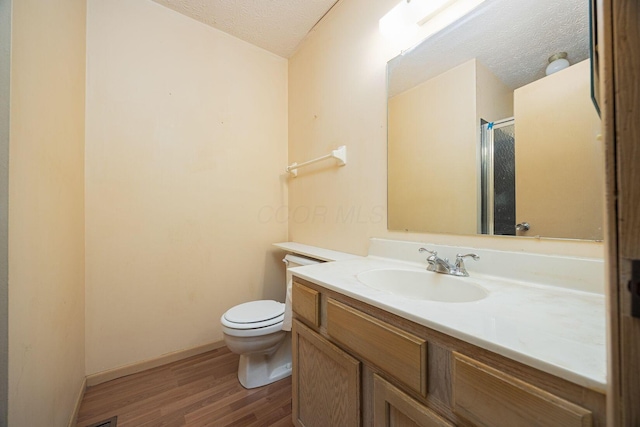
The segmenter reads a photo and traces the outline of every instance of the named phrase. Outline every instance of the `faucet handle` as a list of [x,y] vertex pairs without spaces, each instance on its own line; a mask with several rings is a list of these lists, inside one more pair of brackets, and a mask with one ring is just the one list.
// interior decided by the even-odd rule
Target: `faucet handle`
[[481,258],[476,254],[467,254],[463,255],[461,254],[457,254],[453,272],[452,274],[457,276],[468,277],[469,275],[464,265],[463,259],[469,257],[475,260],[479,260]]
[[418,249],[418,252],[426,252],[434,256],[437,256],[437,251],[432,251],[427,249],[423,247],[422,247]]
[[456,264],[462,263],[463,259],[469,257],[476,261],[480,259],[480,257],[476,254],[471,253],[469,254],[464,254],[466,255],[458,254],[456,256]]

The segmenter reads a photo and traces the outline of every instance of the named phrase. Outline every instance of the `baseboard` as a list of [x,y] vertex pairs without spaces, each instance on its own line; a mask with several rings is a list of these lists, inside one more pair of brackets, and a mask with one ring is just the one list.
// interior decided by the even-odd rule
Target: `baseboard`
[[77,398],[72,416],[69,422],[68,427],[76,427],[79,413],[81,404],[87,387],[87,378],[84,378]]
[[97,385],[109,381],[163,365],[197,355],[223,347],[225,345],[224,341],[219,341],[210,344],[165,354],[156,358],[150,359],[94,374],[88,375],[86,381],[88,387]]

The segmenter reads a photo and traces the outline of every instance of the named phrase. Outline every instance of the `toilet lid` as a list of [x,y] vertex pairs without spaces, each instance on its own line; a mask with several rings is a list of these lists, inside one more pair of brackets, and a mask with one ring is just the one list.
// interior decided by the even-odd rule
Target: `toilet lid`
[[285,304],[271,300],[261,300],[259,301],[252,301],[238,305],[228,310],[223,317],[229,322],[239,324],[249,324],[262,323],[273,319],[274,320],[284,314]]

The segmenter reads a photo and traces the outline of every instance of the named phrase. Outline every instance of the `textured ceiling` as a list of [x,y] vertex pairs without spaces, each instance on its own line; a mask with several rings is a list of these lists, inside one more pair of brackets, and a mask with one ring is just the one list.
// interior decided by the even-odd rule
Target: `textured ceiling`
[[286,58],[291,56],[302,39],[336,2],[335,0],[182,0],[152,0],[158,3],[215,28]]
[[589,31],[588,0],[488,0],[467,17],[425,40],[420,44],[389,62],[389,97],[400,93],[475,57],[486,66],[508,86],[515,89],[543,77],[550,56],[558,52],[567,52],[569,61],[573,64],[589,58]]

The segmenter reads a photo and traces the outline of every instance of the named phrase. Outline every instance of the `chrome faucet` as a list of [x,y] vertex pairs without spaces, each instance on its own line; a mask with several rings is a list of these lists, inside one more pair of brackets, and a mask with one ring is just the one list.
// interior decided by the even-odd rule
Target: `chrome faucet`
[[464,258],[470,257],[475,260],[480,260],[479,256],[475,254],[457,254],[456,257],[455,263],[451,264],[447,258],[443,259],[437,256],[437,251],[432,251],[425,248],[420,248],[418,252],[427,252],[431,255],[426,260],[428,264],[427,270],[438,273],[464,277],[468,277],[469,275],[464,264]]

